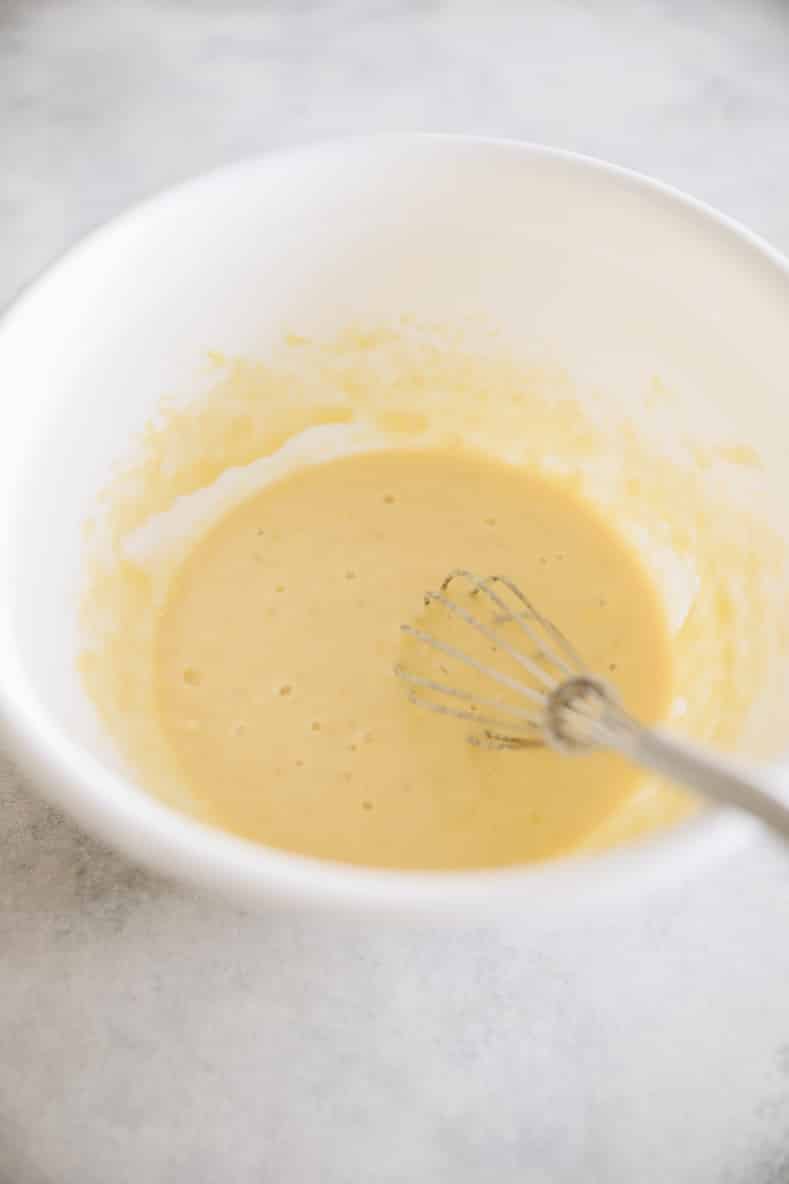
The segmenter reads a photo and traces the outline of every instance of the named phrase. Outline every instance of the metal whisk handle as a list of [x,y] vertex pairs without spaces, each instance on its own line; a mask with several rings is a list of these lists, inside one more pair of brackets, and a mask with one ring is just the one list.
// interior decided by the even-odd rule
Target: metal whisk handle
[[782,786],[776,774],[726,757],[658,728],[648,728],[636,721],[623,710],[614,691],[606,682],[593,676],[575,675],[558,684],[548,697],[543,724],[548,742],[566,751],[582,751],[590,747],[601,747],[616,751],[634,763],[693,789],[717,804],[743,810],[757,817],[783,836],[789,839],[789,787]]
[[789,839],[789,788],[782,785],[776,774],[721,756],[699,745],[671,735],[660,729],[650,729],[635,725],[625,731],[620,731],[610,746],[639,765],[696,790],[708,799],[721,805],[741,809],[757,817],[783,836]]

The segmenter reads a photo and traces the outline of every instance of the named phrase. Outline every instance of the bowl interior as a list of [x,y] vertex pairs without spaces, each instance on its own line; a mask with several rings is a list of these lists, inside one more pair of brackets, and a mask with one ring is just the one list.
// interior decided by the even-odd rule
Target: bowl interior
[[[167,395],[186,400],[204,390],[206,351],[259,358],[288,331],[328,336],[348,326],[390,324],[405,316],[424,324],[491,326],[514,351],[555,360],[590,406],[601,390],[623,420],[644,426],[657,391],[671,394],[652,416],[655,432],[684,445],[680,467],[695,448],[701,482],[711,472],[783,540],[787,516],[784,429],[784,343],[789,314],[789,282],[782,261],[747,235],[694,204],[623,172],[558,153],[510,144],[457,139],[403,137],[335,144],[278,155],[210,175],[148,203],[90,237],[33,286],[7,317],[0,338],[0,369],[4,391],[0,437],[0,567],[13,575],[0,590],[4,707],[12,715],[24,698],[64,735],[108,769],[125,770],[83,691],[76,667],[84,526],[103,487]],[[758,696],[767,750],[779,749],[777,667]],[[704,694],[704,671],[686,694]]]

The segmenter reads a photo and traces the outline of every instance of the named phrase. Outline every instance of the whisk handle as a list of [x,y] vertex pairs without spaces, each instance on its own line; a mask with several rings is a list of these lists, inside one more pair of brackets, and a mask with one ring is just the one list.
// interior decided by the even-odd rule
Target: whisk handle
[[721,805],[738,808],[758,818],[789,840],[789,787],[782,786],[776,773],[735,761],[710,751],[700,745],[678,738],[659,729],[638,728],[621,737],[616,746],[622,753],[640,765],[696,790],[707,798]]

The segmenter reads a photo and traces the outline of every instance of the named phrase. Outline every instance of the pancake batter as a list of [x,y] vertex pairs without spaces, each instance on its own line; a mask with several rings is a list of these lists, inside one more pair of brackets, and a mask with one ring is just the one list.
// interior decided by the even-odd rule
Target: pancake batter
[[393,451],[341,458],[297,470],[231,510],[194,547],[180,569],[157,626],[154,688],[160,720],[189,789],[210,821],[247,838],[311,856],[383,867],[449,869],[505,866],[548,857],[583,843],[636,789],[640,775],[615,756],[600,753],[570,760],[544,749],[518,753],[480,751],[464,743],[464,725],[414,709],[391,671],[401,655],[400,624],[419,614],[423,593],[457,565],[510,575],[572,640],[590,667],[611,678],[632,714],[650,723],[667,711],[671,687],[670,644],[661,605],[634,550],[583,500],[561,483],[465,451]]

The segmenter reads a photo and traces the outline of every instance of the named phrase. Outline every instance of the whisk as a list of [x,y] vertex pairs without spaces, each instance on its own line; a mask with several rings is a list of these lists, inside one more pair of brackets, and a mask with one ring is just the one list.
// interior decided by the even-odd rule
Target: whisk
[[[400,665],[395,672],[406,685],[412,702],[428,710],[473,724],[469,742],[486,748],[520,750],[546,745],[568,755],[599,749],[614,750],[631,761],[693,789],[714,802],[749,812],[789,839],[789,791],[782,788],[772,772],[729,759],[658,728],[645,727],[625,711],[613,686],[586,668],[576,650],[551,621],[541,614],[513,582],[501,576],[481,577],[460,568],[449,573],[438,591],[425,594],[425,622],[402,625],[403,633],[437,657],[439,677]],[[452,641],[423,626],[435,612],[452,621]],[[464,638],[484,641],[482,657],[472,652],[470,646],[454,644],[459,628]],[[471,675],[472,686],[458,684],[450,676],[450,665]]]

